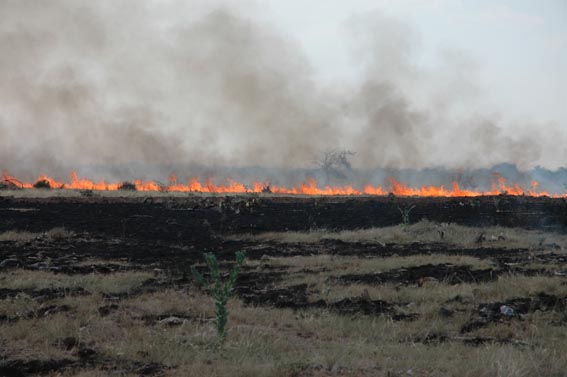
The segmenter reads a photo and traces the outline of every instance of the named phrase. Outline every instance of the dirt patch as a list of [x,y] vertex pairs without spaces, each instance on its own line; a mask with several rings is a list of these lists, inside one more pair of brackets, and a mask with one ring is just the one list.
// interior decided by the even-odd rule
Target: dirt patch
[[31,375],[38,375],[36,374],[44,375],[56,371],[62,371],[76,364],[76,360],[66,359],[52,359],[50,360],[16,360],[0,361],[0,376],[9,377],[23,377]]
[[[0,376],[5,377],[25,377],[33,375],[48,375],[54,372],[62,372],[66,370],[81,370],[93,368],[94,364],[90,357],[95,355],[88,351],[90,348],[86,347],[79,342],[75,344],[72,343],[73,339],[67,339],[70,351],[77,348],[77,355],[80,360],[72,359],[24,360],[15,359],[4,361],[0,361]],[[101,369],[106,370],[110,373],[119,375],[133,373],[142,376],[160,376],[168,368],[158,363],[149,363],[131,362],[124,360],[105,359],[96,364]],[[119,369],[113,366],[115,362],[126,367]],[[62,342],[61,346],[66,346]]]
[[305,309],[309,307],[310,305],[308,298],[307,284],[300,284],[284,288],[259,289],[254,286],[244,285],[237,286],[236,291],[237,295],[246,303],[250,305],[263,305],[272,306],[278,308]]
[[[347,298],[331,303],[326,303],[326,306],[330,309],[340,314],[356,314],[375,315],[386,314],[392,316],[396,316],[394,305],[382,300],[371,300],[357,297],[355,298]],[[398,316],[397,318],[401,319],[403,318]]]
[[39,309],[22,314],[18,316],[11,317],[3,315],[0,316],[0,323],[5,322],[15,322],[23,319],[40,318],[46,317],[58,313],[65,312],[69,312],[71,309],[71,307],[67,305],[48,305],[39,308]]
[[410,342],[428,344],[434,345],[449,342],[461,342],[466,345],[473,346],[480,346],[488,344],[513,345],[516,346],[529,346],[528,342],[521,341],[511,338],[498,338],[482,336],[473,336],[469,337],[463,336],[458,336],[452,337],[448,335],[440,333],[433,333],[422,337],[415,338]]
[[6,300],[4,299],[14,298],[19,295],[24,294],[34,299],[39,302],[43,302],[67,296],[82,295],[88,295],[91,293],[80,287],[75,288],[55,289],[50,288],[38,289],[18,289],[0,288],[0,300]]
[[345,298],[338,301],[330,302],[322,300],[312,301],[309,300],[309,290],[307,284],[301,284],[283,288],[276,288],[264,290],[258,290],[247,287],[241,287],[237,288],[237,294],[247,305],[270,306],[278,308],[287,308],[296,310],[319,309],[326,309],[339,314],[344,315],[360,314],[367,315],[386,315],[395,320],[411,320],[417,318],[417,314],[409,314],[399,313],[395,308],[399,305],[380,300],[372,300],[367,298],[359,297]]
[[101,306],[98,308],[98,312],[101,317],[104,317],[109,315],[113,312],[119,309],[119,305],[117,304],[108,304],[110,305],[105,305]]
[[340,284],[371,284],[375,285],[387,283],[391,283],[407,285],[422,285],[425,281],[432,280],[443,282],[447,284],[478,283],[496,280],[502,272],[491,269],[474,270],[469,266],[462,265],[442,264],[435,265],[431,264],[416,266],[391,270],[386,272],[373,274],[349,274],[336,277],[332,280]]
[[501,302],[481,304],[478,307],[475,316],[461,328],[461,333],[469,333],[492,323],[503,322],[513,320],[523,320],[525,315],[537,311],[556,311],[563,312],[567,305],[567,298],[550,295],[545,293],[541,293],[534,297],[514,298]]

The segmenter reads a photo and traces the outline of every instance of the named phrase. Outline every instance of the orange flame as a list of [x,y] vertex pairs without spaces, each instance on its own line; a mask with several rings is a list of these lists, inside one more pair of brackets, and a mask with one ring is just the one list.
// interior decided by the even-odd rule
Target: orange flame
[[[469,197],[504,194],[517,196],[524,195],[538,197],[546,196],[553,197],[567,197],[567,193],[556,195],[543,191],[538,191],[539,182],[533,181],[530,189],[524,189],[518,184],[508,185],[505,178],[498,174],[493,174],[490,191],[479,191],[460,189],[458,182],[453,182],[450,189],[443,186],[423,186],[419,188],[410,187],[394,179],[390,179],[390,187],[384,190],[382,186],[365,185],[362,189],[356,189],[352,185],[342,186],[329,186],[319,187],[313,177],[295,187],[272,186],[267,183],[255,182],[249,186],[231,179],[226,179],[226,183],[216,184],[210,179],[201,182],[198,178],[194,177],[185,184],[179,182],[175,175],[169,176],[169,184],[165,185],[152,181],[134,180],[137,191],[195,192],[206,193],[250,193],[271,192],[276,194],[297,195],[373,195],[382,196],[390,193],[399,196],[446,197]],[[79,178],[76,172],[72,172],[70,176],[70,183],[60,182],[45,175],[40,175],[37,181],[47,181],[51,188],[59,188],[81,190],[114,191],[120,189],[122,183],[108,183],[103,180],[96,182],[91,180]],[[11,185],[29,190],[34,187],[33,183],[23,182],[5,172],[0,179],[0,183]]]

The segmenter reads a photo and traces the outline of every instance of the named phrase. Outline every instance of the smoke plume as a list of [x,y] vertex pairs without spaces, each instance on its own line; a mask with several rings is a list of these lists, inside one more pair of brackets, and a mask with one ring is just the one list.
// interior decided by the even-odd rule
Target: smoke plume
[[452,88],[449,94],[431,84],[436,74],[418,69],[413,62],[418,39],[409,26],[375,13],[363,15],[347,24],[352,36],[353,66],[360,70],[360,79],[350,83],[336,83],[332,90],[318,82],[312,68],[296,42],[280,34],[256,14],[260,10],[193,1],[150,1],[2,0],[0,6],[0,168],[19,174],[68,174],[68,169],[94,165],[112,167],[134,164],[149,165],[255,166],[297,168],[311,167],[314,156],[328,148],[343,148],[358,152],[352,164],[358,168],[484,167],[505,162],[528,168],[538,165],[555,168],[567,160],[564,147],[567,137],[557,126],[545,125],[548,134],[534,132],[534,124],[515,128],[513,135],[500,125],[506,121],[487,115],[455,113],[455,109],[477,92],[472,76],[466,78],[467,64],[458,59],[448,60],[443,79]]

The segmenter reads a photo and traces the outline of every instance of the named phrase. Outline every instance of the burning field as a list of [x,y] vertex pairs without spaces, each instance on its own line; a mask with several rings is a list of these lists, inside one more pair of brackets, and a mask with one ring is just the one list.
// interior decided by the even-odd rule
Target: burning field
[[273,0],[0,0],[0,377],[206,376],[227,377],[425,376],[498,377],[567,376],[567,173],[565,1],[471,1]]
[[[567,368],[564,351],[567,347],[567,204],[563,198],[502,195],[470,197],[332,196],[290,196],[259,193],[232,195],[121,193],[117,195],[94,192],[73,195],[71,191],[32,189],[0,192],[0,335],[2,348],[0,376],[52,375],[74,376],[139,375],[170,376],[202,375],[361,376],[452,375],[471,376],[562,375]],[[221,349],[216,348],[214,303],[190,273],[191,265],[206,274],[203,252],[214,252],[223,275],[232,267],[237,250],[247,253],[228,306],[228,334]]]
[[[349,196],[358,196],[362,195],[377,196],[393,195],[406,196],[439,197],[464,197],[491,196],[502,194],[517,196],[544,197],[567,198],[567,193],[552,193],[539,189],[539,183],[536,179],[531,181],[528,188],[518,183],[508,184],[506,178],[499,173],[492,172],[490,182],[490,188],[486,190],[466,188],[461,188],[459,182],[452,180],[451,187],[447,188],[443,185],[424,185],[420,187],[411,187],[391,177],[387,178],[389,188],[385,188],[381,185],[366,184],[356,188],[352,184],[342,185],[319,185],[314,177],[310,177],[296,186],[271,185],[268,179],[263,182],[254,181],[249,183],[243,183],[233,179],[227,178],[224,183],[215,183],[210,177],[203,181],[194,176],[185,183],[179,182],[176,175],[171,174],[167,185],[156,180],[148,181],[140,180],[126,181],[118,183],[108,183],[104,180],[97,181],[79,178],[76,172],[71,172],[69,182],[62,182],[45,175],[40,175],[35,182],[25,182],[6,173],[0,178],[0,188],[6,190],[14,190],[38,188],[68,190],[109,191],[134,191],[176,193],[237,194],[264,193],[287,195]],[[328,167],[331,173],[342,174],[337,166]]]

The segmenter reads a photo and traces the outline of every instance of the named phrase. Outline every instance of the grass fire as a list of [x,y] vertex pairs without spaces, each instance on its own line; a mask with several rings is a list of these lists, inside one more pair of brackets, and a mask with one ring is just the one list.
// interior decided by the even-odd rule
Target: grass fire
[[0,377],[206,376],[223,377],[409,377],[498,377],[567,376],[567,117],[565,111],[567,10],[561,1],[515,2],[440,1],[158,0],[1,0],[0,33]]
[[226,183],[214,184],[211,178],[201,182],[196,176],[185,183],[178,183],[176,175],[170,175],[168,185],[155,181],[134,180],[133,182],[109,183],[103,180],[97,182],[87,179],[80,179],[76,173],[72,172],[68,183],[58,181],[42,174],[34,183],[24,182],[7,174],[3,175],[0,184],[4,189],[20,189],[47,188],[77,190],[115,191],[127,188],[134,191],[228,194],[266,193],[289,195],[350,196],[370,195],[379,196],[389,195],[435,197],[471,197],[497,195],[501,194],[518,196],[549,197],[567,197],[567,193],[552,193],[538,190],[539,182],[531,181],[531,187],[525,188],[518,184],[508,185],[505,178],[497,174],[491,178],[491,188],[487,191],[483,191],[461,188],[458,182],[454,181],[449,189],[442,185],[438,186],[423,186],[416,188],[411,187],[393,178],[389,179],[388,189],[382,186],[364,185],[360,188],[356,188],[349,184],[342,186],[318,185],[315,179],[311,178],[295,187],[272,185],[268,182],[253,182],[249,184],[242,183],[232,179],[225,179]]

